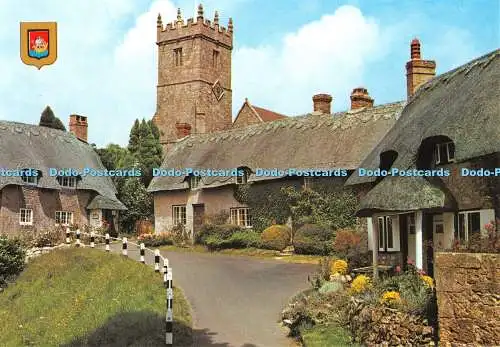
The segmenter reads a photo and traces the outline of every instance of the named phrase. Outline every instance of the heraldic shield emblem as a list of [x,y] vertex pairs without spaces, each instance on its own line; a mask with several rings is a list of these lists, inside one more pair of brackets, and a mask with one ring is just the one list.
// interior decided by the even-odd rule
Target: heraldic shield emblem
[[20,51],[21,59],[25,64],[35,66],[39,69],[44,66],[53,64],[57,58],[57,22],[20,22]]

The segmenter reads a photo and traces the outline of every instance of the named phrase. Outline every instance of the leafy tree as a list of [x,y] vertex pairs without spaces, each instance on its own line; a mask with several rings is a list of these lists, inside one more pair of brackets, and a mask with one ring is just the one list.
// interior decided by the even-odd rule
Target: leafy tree
[[122,230],[129,232],[133,232],[137,221],[145,219],[153,220],[153,199],[151,194],[147,192],[146,186],[143,183],[139,177],[127,177],[124,182],[120,190],[118,197],[125,205],[129,209],[121,213],[119,218]]
[[42,111],[39,123],[39,126],[42,126],[60,130],[66,131],[66,129],[64,125],[60,119],[55,116],[53,110],[49,107],[51,106],[46,106],[46,108]]

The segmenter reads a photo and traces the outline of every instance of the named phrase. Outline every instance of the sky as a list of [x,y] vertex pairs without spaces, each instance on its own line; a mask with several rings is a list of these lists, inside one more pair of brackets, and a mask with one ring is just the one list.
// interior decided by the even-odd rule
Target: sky
[[[252,104],[291,116],[312,112],[312,95],[325,92],[334,96],[332,111],[343,111],[349,108],[349,95],[354,87],[365,86],[377,105],[406,99],[405,64],[410,54],[409,43],[415,36],[421,40],[423,58],[436,61],[438,75],[500,47],[500,0],[350,0],[207,0],[203,3],[206,18],[212,19],[215,9],[219,12],[221,25],[226,26],[229,16],[234,20],[234,46],[232,58],[233,119],[247,96]],[[136,118],[152,118],[156,107],[157,60],[156,51],[156,16],[161,13],[164,23],[175,20],[177,8],[181,9],[184,18],[193,17],[198,3],[191,0],[43,0],[0,0],[0,119],[37,124],[42,111],[48,104],[67,127],[70,114],[87,115],[89,124],[89,142],[101,147],[111,143],[127,145],[129,131]],[[55,64],[37,69],[20,61],[19,26],[20,21],[58,21],[58,57]]]

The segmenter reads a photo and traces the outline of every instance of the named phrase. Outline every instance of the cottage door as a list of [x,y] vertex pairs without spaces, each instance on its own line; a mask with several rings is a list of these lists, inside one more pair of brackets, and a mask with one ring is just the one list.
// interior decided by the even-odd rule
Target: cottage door
[[205,210],[204,204],[196,204],[194,205],[193,206],[193,233],[194,238],[195,238],[201,227],[203,223]]

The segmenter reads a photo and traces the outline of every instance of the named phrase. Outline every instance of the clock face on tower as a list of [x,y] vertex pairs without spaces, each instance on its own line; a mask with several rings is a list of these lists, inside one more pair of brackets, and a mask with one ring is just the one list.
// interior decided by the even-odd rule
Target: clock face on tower
[[212,88],[212,90],[218,102],[221,98],[222,98],[224,94],[224,90],[219,81],[218,79],[213,85]]

